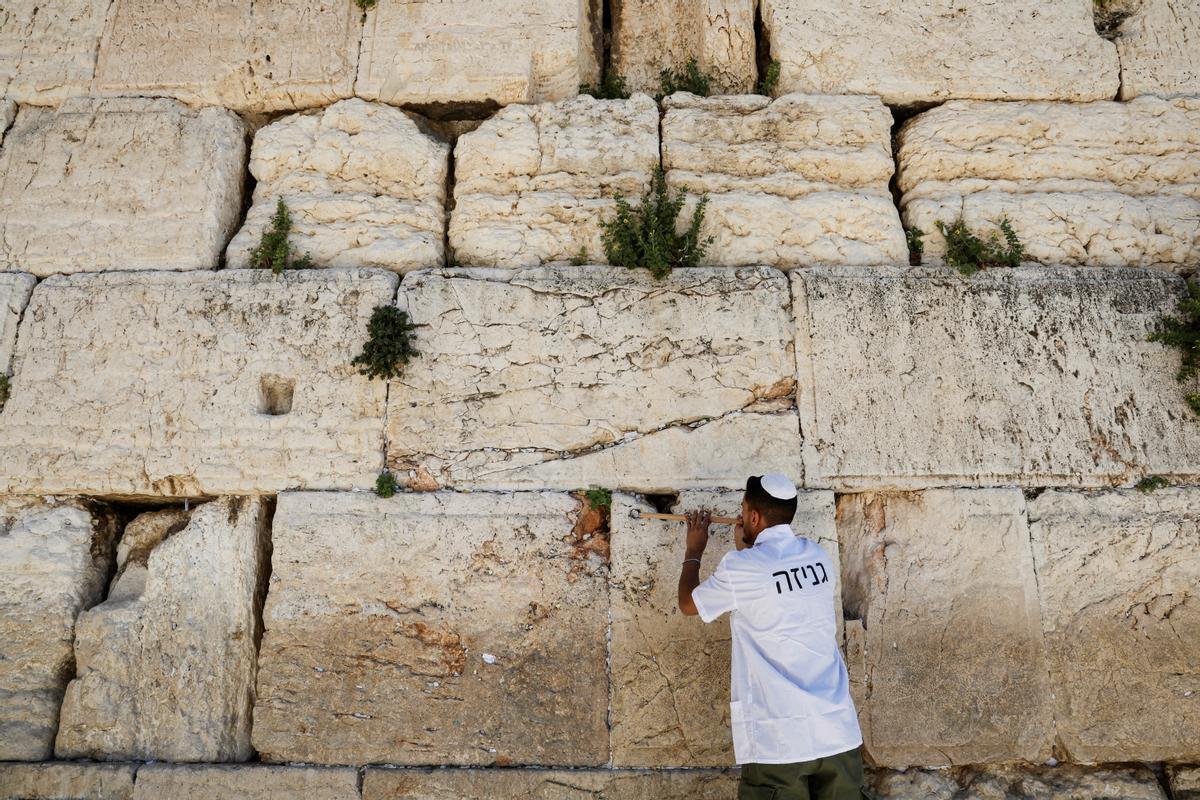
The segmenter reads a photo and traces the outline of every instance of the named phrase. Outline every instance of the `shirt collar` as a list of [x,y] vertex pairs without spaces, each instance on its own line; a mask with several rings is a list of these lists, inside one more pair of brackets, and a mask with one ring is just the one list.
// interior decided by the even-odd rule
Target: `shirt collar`
[[763,529],[758,535],[755,540],[754,546],[777,539],[794,538],[794,534],[789,524],[779,524]]

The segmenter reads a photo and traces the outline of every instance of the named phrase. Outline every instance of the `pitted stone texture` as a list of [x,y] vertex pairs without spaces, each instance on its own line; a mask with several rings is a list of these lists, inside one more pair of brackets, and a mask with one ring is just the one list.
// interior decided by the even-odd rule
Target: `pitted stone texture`
[[0,761],[50,759],[64,689],[72,676],[74,633],[77,615],[102,599],[108,574],[111,569],[117,529],[115,517],[75,500],[0,498]]
[[599,100],[585,96],[559,103],[505,108],[474,131],[459,138],[455,153],[455,204],[449,224],[449,243],[457,263],[470,266],[528,267],[546,263],[567,263],[582,251],[592,263],[604,259],[601,223],[616,215],[616,194],[638,203],[659,161],[659,118],[657,104],[646,95],[636,95],[628,100]]
[[380,2],[366,16],[355,95],[396,105],[429,105],[434,111],[447,104],[477,104],[480,108],[515,103],[540,103],[574,97],[580,84],[595,82],[599,71],[600,23],[599,4],[584,0],[442,0],[438,2]]
[[799,477],[800,434],[790,395],[795,384],[786,277],[767,268],[686,270],[658,282],[645,271],[593,267],[507,271],[477,269],[414,273],[405,277],[399,300],[419,326],[424,370],[411,370],[392,384],[389,397],[389,462],[422,489],[432,485],[483,488],[577,488],[593,485],[640,491],[743,486],[746,474],[775,470]]
[[258,800],[359,800],[357,769],[335,768],[206,765],[201,766],[148,765],[138,770],[133,800]]
[[0,93],[24,104],[55,105],[72,96],[87,93],[95,71],[96,55],[111,0],[59,0],[49,3],[38,0],[6,0],[0,11]]
[[12,123],[16,115],[17,107],[16,102],[6,97],[0,99],[0,141],[2,141],[4,134]]
[[1175,800],[1200,800],[1200,767],[1177,766],[1167,768],[1172,796]]
[[1121,24],[1116,44],[1121,64],[1121,99],[1129,99],[1141,95],[1154,95],[1162,97],[1187,96],[1200,96],[1200,6],[1192,0],[1140,0],[1135,6],[1134,14]]
[[1095,33],[1092,0],[1012,0],[1002,3],[948,3],[943,0],[913,0],[901,4],[890,0],[762,0],[761,13],[773,56],[781,61],[779,91],[812,94],[878,94],[888,105],[912,105],[956,98],[985,99],[1037,99],[1078,101],[1113,98],[1118,90],[1118,61],[1115,47]]
[[0,763],[0,798],[11,800],[133,800],[136,766],[123,764],[31,763]]
[[1026,760],[1037,763],[1050,757],[1054,733],[1047,665],[1038,613],[1038,592],[1022,493],[1019,489],[947,489],[908,494],[858,494],[839,498],[837,516],[845,607],[862,621],[862,660],[848,666],[865,677],[866,694],[857,705],[866,749],[877,766],[898,767]]
[[683,214],[689,220],[698,195],[708,196],[701,236],[714,238],[704,259],[708,264],[723,266],[763,264],[783,268],[821,264],[854,264],[907,263],[909,250],[889,186],[894,167],[891,149],[891,113],[877,98],[788,95],[774,100],[758,96],[701,98],[690,94],[676,94],[664,100],[663,161],[669,187],[690,193]]
[[263,760],[325,763],[597,765],[608,759],[605,633],[607,625],[606,564],[575,544],[572,530],[580,503],[566,494],[401,494],[387,501],[366,493],[283,493],[273,522],[273,569],[265,612],[253,741]]
[[735,773],[713,770],[662,771],[592,770],[457,770],[367,769],[363,780],[363,800],[493,800],[497,798],[518,798],[530,800],[727,800],[736,793],[737,777]]
[[272,112],[319,106],[353,95],[362,13],[354,3],[332,3],[319,0],[199,0],[195,2],[164,4],[155,0],[114,0],[96,66],[96,90],[121,95],[145,94],[174,97],[193,105],[210,105],[250,112]]
[[1061,766],[1052,768],[1040,767],[998,766],[951,771],[941,770],[910,770],[906,772],[874,771],[867,782],[879,800],[1062,800],[1167,800],[1153,772],[1144,767],[1129,768]]
[[1149,270],[1021,267],[983,271],[968,280],[948,269],[850,268],[792,272],[798,326],[799,398],[808,485],[865,490],[950,485],[1102,486],[1134,481],[1146,474],[1178,475],[1189,480],[1200,474],[1200,439],[1193,435],[1196,421],[1175,378],[1179,361],[1174,350],[1145,340],[1185,293],[1181,279]]
[[1200,489],[1179,488],[1145,494],[1131,490],[1098,494],[1047,491],[1029,503],[1029,520],[1041,598],[1042,620],[1054,693],[1058,735],[1070,760],[1088,762],[1149,761],[1200,762],[1200,598],[1195,595],[1196,576],[1200,574]]
[[75,654],[78,677],[67,686],[56,743],[58,758],[77,758],[188,761],[234,761],[250,759],[250,717],[255,676],[261,572],[267,568],[268,511],[265,500],[244,497],[218,499],[195,508],[186,527],[163,540],[148,556],[146,581],[141,595],[112,598],[81,615],[76,626]]
[[961,217],[976,232],[994,231],[1000,218],[1007,217],[1031,259],[1049,264],[1157,267],[1190,271],[1200,259],[1200,98],[1167,100],[1145,97],[1126,103],[1101,102],[1084,104],[951,102],[918,116],[904,125],[898,138],[900,203],[905,224],[925,232],[925,253],[934,264],[944,256],[945,243],[934,222],[949,224]]
[[110,270],[189,270],[214,268],[240,213],[245,151],[244,126],[235,114],[216,108],[195,110],[169,99],[122,98],[102,100],[75,97],[56,109],[22,107],[0,150],[0,270],[23,270],[37,275]]
[[308,254],[316,266],[379,267],[398,271],[442,265],[444,254],[445,204],[449,146],[421,132],[414,121],[398,109],[354,99],[339,102],[322,113],[290,116],[258,130],[251,151],[250,170],[257,182],[245,224],[230,243],[226,255],[227,267],[251,267],[251,254],[269,227],[280,197],[286,202],[292,221],[289,242],[297,254]]
[[350,362],[361,349],[373,307],[391,302],[398,277],[376,270],[320,270],[287,272],[278,277],[259,269],[186,273],[117,273],[49,278],[36,288],[25,314],[14,364],[14,382],[18,387],[0,414],[0,491],[179,497],[276,491],[295,486],[327,489],[370,486],[381,468],[386,386],[359,374]]
[[755,89],[756,77],[755,0],[616,0],[612,4],[612,68],[624,79],[629,90],[654,94],[660,91],[660,72],[667,68],[681,70],[689,59],[695,58],[700,69],[710,77],[713,94],[745,94]]
[[33,276],[20,273],[0,272],[0,375],[7,375],[10,367],[20,319],[33,290],[36,280]]
[[[677,608],[677,581],[685,547],[682,524],[632,518],[633,511],[652,512],[655,508],[629,495],[615,494],[612,507],[611,650],[613,763],[617,766],[724,766],[733,762],[729,717],[730,637],[728,621],[705,625],[697,619],[683,619]],[[819,543],[838,565],[838,544],[834,521],[834,497],[830,491],[801,492],[792,530]],[[721,516],[739,516],[742,490],[732,491],[688,491],[681,493],[673,511],[680,513],[704,507]],[[701,569],[702,576],[709,576],[725,553],[734,548],[731,526],[715,526]]]

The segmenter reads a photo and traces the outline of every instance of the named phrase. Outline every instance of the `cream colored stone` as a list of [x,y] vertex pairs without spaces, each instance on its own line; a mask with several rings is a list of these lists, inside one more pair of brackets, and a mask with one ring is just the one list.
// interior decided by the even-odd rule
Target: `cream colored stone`
[[865,677],[866,694],[858,706],[866,749],[877,766],[952,765],[1014,760],[1043,761],[1051,756],[1054,728],[1047,660],[1038,615],[1038,594],[1022,492],[1017,489],[947,489],[908,494],[861,494],[841,496],[837,510],[837,530],[841,545],[842,593],[848,616],[863,620],[863,659],[848,666]]
[[51,757],[62,695],[72,674],[74,632],[77,615],[103,598],[108,573],[111,569],[117,529],[115,517],[100,508],[71,500],[0,497],[0,760],[34,760]]
[[629,90],[654,94],[660,91],[662,69],[682,70],[689,59],[695,58],[700,69],[711,78],[711,88],[714,94],[744,94],[754,90],[757,77],[754,0],[616,0],[612,4],[612,68],[624,79]]
[[1178,766],[1167,768],[1173,800],[1200,800],[1200,767],[1193,767]]
[[458,770],[366,769],[363,785],[363,800],[494,800],[498,798],[526,798],[535,800],[728,800],[736,791],[737,777],[733,773],[713,770],[663,771],[587,770]]
[[194,766],[148,765],[139,769],[133,800],[297,800],[359,800],[357,770],[348,768],[281,767],[269,766]]
[[162,541],[148,556],[146,586],[140,595],[110,599],[81,615],[76,626],[75,650],[77,677],[67,686],[55,748],[57,757],[185,761],[237,761],[251,758],[250,729],[256,662],[261,572],[267,568],[268,508],[263,500],[242,497],[216,500],[194,508],[187,526]]
[[814,94],[879,94],[888,105],[911,105],[955,98],[990,99],[1047,99],[1077,101],[1113,98],[1118,90],[1118,61],[1115,47],[1094,31],[1092,0],[1012,0],[1002,3],[949,3],[944,0],[912,0],[900,4],[891,0],[761,0],[761,14],[768,36],[771,55],[781,61],[780,91]]
[[1047,491],[1029,503],[1029,520],[1041,599],[1042,620],[1054,693],[1054,711],[1061,744],[1069,760],[1088,762],[1155,761],[1200,762],[1200,663],[1200,599],[1194,593],[1200,569],[1200,489],[1165,489],[1146,494],[1130,490],[1097,494]]
[[37,280],[29,274],[0,272],[0,375],[7,375],[10,367],[18,329],[18,324]]
[[289,242],[297,254],[309,255],[316,266],[378,267],[399,271],[442,265],[444,256],[445,204],[449,146],[421,132],[415,122],[399,109],[352,99],[339,102],[318,114],[294,115],[258,130],[251,151],[250,170],[257,181],[253,204],[242,228],[230,243],[226,253],[227,267],[251,267],[251,254],[269,228],[280,197],[286,202],[292,222]]
[[12,123],[15,117],[17,110],[17,105],[11,98],[4,97],[0,99],[0,141],[2,141],[4,134]]
[[662,132],[663,161],[669,187],[690,193],[680,224],[690,221],[697,196],[708,195],[701,236],[713,238],[704,261],[717,267],[762,264],[783,268],[821,264],[852,264],[907,263],[908,253],[904,232],[888,185],[895,167],[891,151],[891,113],[877,98],[788,95],[774,100],[757,96],[702,98],[686,93],[666,98]]
[[622,195],[634,203],[640,200],[659,161],[658,106],[646,95],[636,95],[630,100],[598,100],[585,96],[559,103],[505,108],[474,131],[460,137],[455,150],[455,203],[449,226],[449,243],[456,261],[462,265],[519,267],[568,262],[582,251],[590,263],[604,260],[601,223],[616,216],[615,195]]
[[808,485],[849,489],[878,489],[970,484],[1103,486],[1131,482],[1148,473],[1192,478],[1200,474],[1200,439],[1193,435],[1196,421],[1175,378],[1179,362],[1175,350],[1145,339],[1185,293],[1181,279],[1147,270],[1026,267],[988,270],[967,279],[948,269],[846,268],[792,272],[798,328],[799,398]]
[[446,104],[506,105],[512,103],[537,103],[574,97],[581,83],[593,82],[598,74],[601,23],[599,3],[586,0],[444,0],[437,2],[383,2],[367,13],[362,40],[360,69],[355,87],[358,97],[395,104],[426,104],[435,107]]
[[389,397],[389,464],[425,484],[476,488],[580,488],[594,484],[637,491],[743,486],[747,474],[778,470],[799,477],[800,433],[791,400],[794,375],[786,277],[769,268],[686,270],[659,283],[643,271],[589,267],[514,271],[464,270],[413,273],[405,277],[399,300],[419,326],[423,369],[410,371],[391,386]]
[[288,272],[276,277],[265,270],[107,275],[52,277],[37,286],[23,321],[14,368],[16,390],[0,415],[0,490],[111,495],[190,496],[277,491],[289,487],[342,488],[371,486],[383,462],[384,382],[363,377],[350,362],[361,351],[373,307],[391,302],[398,277],[384,271],[320,270]]
[[[613,762],[616,766],[725,766],[733,763],[729,716],[730,634],[727,620],[707,625],[681,616],[677,607],[677,583],[685,546],[682,524],[632,518],[633,512],[653,512],[654,508],[630,495],[615,494],[611,511],[612,571],[610,591],[611,613],[612,736]],[[792,530],[820,543],[838,564],[838,544],[834,521],[834,497],[830,491],[801,492]],[[730,491],[685,491],[673,509],[679,513],[705,507],[724,517],[740,515],[742,490]],[[716,526],[701,568],[702,577],[710,574],[725,553],[733,548],[732,527]]]
[[113,0],[96,67],[96,90],[120,95],[143,94],[174,97],[193,105],[215,105],[241,111],[269,112],[318,106],[352,96],[361,34],[361,11],[352,2],[321,2],[317,0],[199,0],[195,2],[164,4],[155,0]]
[[1062,766],[1053,768],[1009,766],[960,769],[954,772],[935,770],[910,770],[904,773],[883,771],[871,775],[870,784],[879,800],[1035,800],[1167,800],[1153,772],[1144,767],[1131,768]]
[[1192,0],[1140,0],[1135,6],[1135,11],[1120,27],[1116,42],[1121,65],[1120,98],[1127,100],[1145,94],[1163,97],[1200,96],[1200,6]]
[[149,573],[148,562],[150,554],[168,537],[186,527],[190,518],[190,513],[181,508],[170,508],[157,511],[144,512],[133,519],[126,525],[117,548],[116,561],[116,573],[111,582],[107,597],[107,601],[135,599],[143,594]]
[[95,70],[97,51],[111,0],[7,0],[0,9],[0,96],[6,95],[23,104],[55,105],[72,96],[87,93]]
[[108,270],[188,270],[214,268],[240,213],[245,152],[244,125],[233,113],[217,108],[194,110],[168,99],[121,98],[104,100],[73,98],[57,109],[22,107],[0,150],[0,270],[23,270],[37,275]]
[[599,765],[608,759],[605,641],[607,611],[604,561],[573,543],[572,528],[580,503],[566,494],[400,494],[386,501],[367,493],[300,493],[280,494],[273,524],[273,568],[264,619],[253,743],[263,760],[326,763]]
[[905,223],[926,233],[925,253],[935,264],[945,253],[945,242],[934,223],[950,224],[960,217],[976,232],[993,231],[1001,218],[1007,217],[1030,258],[1044,263],[1116,266],[1152,266],[1188,272],[1200,258],[1200,98],[1168,100],[1146,97],[1127,103],[1102,102],[1083,104],[951,102],[913,118],[898,136],[900,205]]
[[136,766],[126,764],[33,763],[27,764],[0,764],[0,797],[13,800],[131,800],[134,796],[134,778]]

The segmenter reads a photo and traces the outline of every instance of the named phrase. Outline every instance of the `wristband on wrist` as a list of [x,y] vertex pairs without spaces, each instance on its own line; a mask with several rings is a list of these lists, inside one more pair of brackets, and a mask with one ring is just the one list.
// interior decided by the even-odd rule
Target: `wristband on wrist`
[[701,559],[699,558],[685,558],[683,562],[681,562],[685,564],[692,561],[696,562],[697,564],[701,564]]

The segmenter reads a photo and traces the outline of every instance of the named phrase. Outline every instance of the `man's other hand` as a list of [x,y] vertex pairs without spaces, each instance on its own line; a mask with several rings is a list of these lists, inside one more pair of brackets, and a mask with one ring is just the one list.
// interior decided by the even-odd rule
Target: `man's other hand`
[[704,508],[686,513],[687,523],[687,537],[686,541],[687,557],[694,557],[699,558],[703,553],[709,540],[709,530],[711,523],[711,511]]

